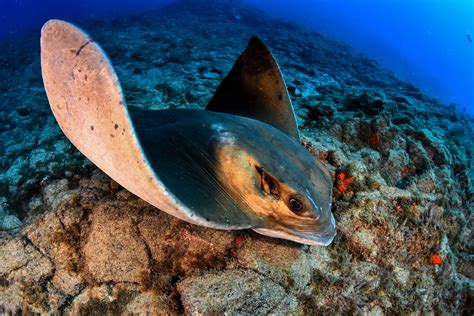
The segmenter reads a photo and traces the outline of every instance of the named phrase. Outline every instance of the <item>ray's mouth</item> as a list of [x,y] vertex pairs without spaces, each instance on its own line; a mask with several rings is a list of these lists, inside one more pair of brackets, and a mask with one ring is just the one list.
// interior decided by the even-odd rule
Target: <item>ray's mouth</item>
[[298,231],[294,230],[290,230],[293,235],[293,239],[289,239],[306,244],[312,245],[329,246],[333,241],[337,233],[336,230],[336,224],[334,215],[331,212],[329,222],[326,228],[323,232],[317,233],[305,233]]
[[288,228],[284,231],[277,231],[269,229],[263,228],[254,228],[253,230],[259,233],[267,236],[290,240],[292,241],[309,245],[328,246],[331,244],[337,234],[336,229],[335,219],[333,214],[331,214],[330,222],[327,228],[321,233],[305,233],[295,230]]

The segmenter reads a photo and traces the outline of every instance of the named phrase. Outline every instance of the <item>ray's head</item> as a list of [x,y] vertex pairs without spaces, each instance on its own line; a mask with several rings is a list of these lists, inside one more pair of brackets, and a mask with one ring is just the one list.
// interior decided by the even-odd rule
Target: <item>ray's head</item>
[[[336,234],[335,221],[331,211],[332,179],[326,167],[299,144],[296,140],[265,124],[256,124],[250,128],[248,122],[246,127],[231,132],[221,128],[219,132],[217,149],[219,165],[222,183],[227,186],[241,205],[257,219],[253,228],[257,232],[264,235],[291,240],[300,243],[315,245],[329,245],[333,240]],[[258,138],[258,142],[253,141]]]

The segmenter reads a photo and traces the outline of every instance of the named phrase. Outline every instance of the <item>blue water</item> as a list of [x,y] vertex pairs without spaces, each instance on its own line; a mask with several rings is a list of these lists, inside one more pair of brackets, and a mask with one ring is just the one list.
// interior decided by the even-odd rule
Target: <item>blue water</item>
[[[333,38],[339,39],[350,44],[364,54],[375,59],[402,78],[414,84],[428,94],[436,97],[446,103],[455,102],[462,110],[464,106],[470,114],[474,114],[474,0],[468,0],[312,0],[274,0],[270,1],[264,0],[244,0],[274,15],[297,21]],[[466,35],[470,35],[471,43]]]
[[[379,61],[382,65],[396,73],[399,77],[416,85],[429,95],[439,98],[444,103],[456,103],[460,109],[465,109],[469,114],[474,114],[474,0],[355,0],[351,1],[337,0],[242,0],[246,3],[257,7],[275,16],[297,22],[329,36],[350,44],[364,54]],[[96,1],[92,0],[65,1],[60,0],[0,0],[0,38],[21,36],[31,31],[38,32],[45,20],[52,18],[58,18],[74,21],[85,19],[104,18],[134,14],[162,7],[174,0],[137,0],[133,1],[115,0]]]

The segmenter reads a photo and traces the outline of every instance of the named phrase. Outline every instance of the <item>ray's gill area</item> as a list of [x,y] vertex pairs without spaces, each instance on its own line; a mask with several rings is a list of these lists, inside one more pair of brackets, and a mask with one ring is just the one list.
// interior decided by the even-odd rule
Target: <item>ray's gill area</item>
[[279,63],[290,92],[305,147],[329,166],[334,176],[333,210],[337,223],[338,235],[330,247],[311,247],[265,237],[249,231],[218,231],[188,224],[159,211],[126,191],[95,167],[74,148],[61,132],[50,111],[41,79],[38,38],[3,40],[0,54],[0,312],[9,312],[126,314],[131,312],[172,314],[213,313],[246,314],[364,313],[396,313],[423,312],[472,314],[474,268],[472,223],[474,170],[472,164],[474,123],[472,118],[423,94],[414,86],[399,80],[390,72],[346,46],[300,27],[274,19],[243,5],[213,4],[195,3],[177,3],[155,12],[109,20],[86,21],[81,24],[106,51],[116,69],[129,105],[152,109],[173,108],[204,108],[220,82],[252,35],[259,35],[271,49]]

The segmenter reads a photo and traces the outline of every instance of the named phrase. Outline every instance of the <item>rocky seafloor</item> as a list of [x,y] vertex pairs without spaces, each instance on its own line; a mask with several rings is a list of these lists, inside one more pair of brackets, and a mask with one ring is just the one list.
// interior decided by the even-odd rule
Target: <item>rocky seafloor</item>
[[474,293],[473,182],[474,121],[451,105],[447,106],[426,95],[349,47],[297,26],[274,19],[242,5],[187,3],[182,2],[152,13],[103,21],[85,21],[81,24],[103,47],[115,66],[129,104],[146,108],[203,108],[252,35],[258,35],[266,42],[279,62],[295,108],[304,146],[327,165],[334,174],[333,212],[336,216],[338,235],[330,247],[313,247],[265,237],[249,231],[221,231],[195,226],[176,219],[142,201],[122,188],[99,170],[72,146],[61,132],[50,111],[41,80],[38,36],[0,42],[0,308],[0,313],[131,314],[336,314],[347,313],[370,314],[472,314]]

